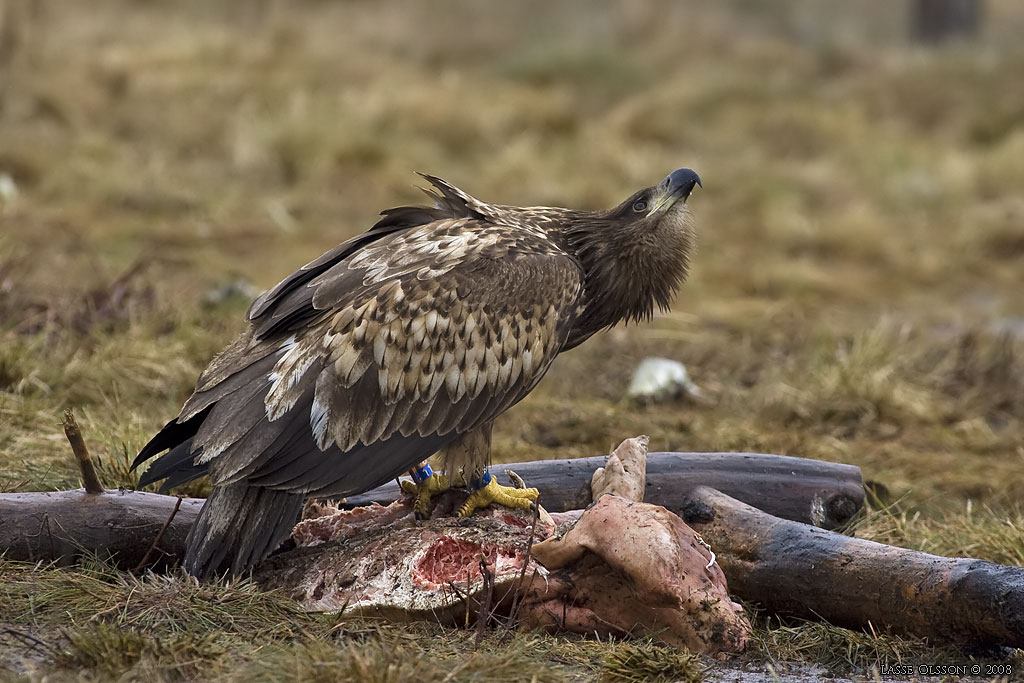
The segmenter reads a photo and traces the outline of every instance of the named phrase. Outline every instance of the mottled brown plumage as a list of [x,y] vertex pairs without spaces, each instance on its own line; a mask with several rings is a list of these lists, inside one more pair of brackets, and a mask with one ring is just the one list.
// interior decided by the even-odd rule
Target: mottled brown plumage
[[401,474],[438,450],[447,454],[446,468],[479,473],[489,461],[491,422],[534,388],[559,352],[577,345],[601,329],[622,321],[647,319],[657,307],[666,308],[685,276],[695,240],[686,199],[699,178],[685,168],[606,212],[539,207],[519,208],[485,203],[430,175],[432,205],[386,209],[375,226],[299,269],[256,300],[248,312],[249,328],[211,362],[179,414],[140,452],[135,465],[167,449],[142,477],[143,484],[163,479],[165,489],[209,472],[214,489],[190,536],[186,568],[201,578],[228,567],[235,574],[258,563],[285,538],[307,496],[344,496],[367,490]]

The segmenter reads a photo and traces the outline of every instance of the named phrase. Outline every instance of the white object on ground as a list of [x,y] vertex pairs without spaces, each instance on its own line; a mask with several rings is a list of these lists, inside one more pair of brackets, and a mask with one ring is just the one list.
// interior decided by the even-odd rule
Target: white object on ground
[[702,390],[690,379],[686,367],[680,362],[664,358],[650,357],[643,360],[634,372],[627,394],[630,398],[644,401],[659,402],[684,396],[699,400],[703,398]]

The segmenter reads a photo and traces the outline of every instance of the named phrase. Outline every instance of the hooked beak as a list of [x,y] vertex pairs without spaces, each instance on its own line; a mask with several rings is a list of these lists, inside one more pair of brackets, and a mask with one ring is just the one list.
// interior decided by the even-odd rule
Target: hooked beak
[[679,200],[686,201],[693,190],[695,186],[702,186],[698,174],[691,169],[683,168],[674,171],[659,184],[656,190],[651,209],[648,216],[665,211]]

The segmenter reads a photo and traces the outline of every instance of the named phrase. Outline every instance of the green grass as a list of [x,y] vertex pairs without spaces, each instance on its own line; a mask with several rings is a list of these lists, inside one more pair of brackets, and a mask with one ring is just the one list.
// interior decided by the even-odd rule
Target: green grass
[[[903,45],[896,7],[789,1],[767,10],[739,0],[714,5],[547,3],[271,3],[111,0],[93,8],[14,0],[0,42],[0,181],[17,189],[0,196],[0,492],[76,487],[78,478],[58,423],[63,409],[74,408],[107,485],[135,485],[127,461],[178,409],[209,358],[241,328],[248,297],[370,223],[381,208],[417,200],[415,169],[440,175],[485,199],[506,203],[608,206],[680,165],[698,169],[705,186],[693,196],[702,249],[672,312],[646,325],[602,334],[560,360],[535,392],[497,423],[493,443],[498,461],[596,455],[641,432],[656,450],[748,450],[804,456],[858,464],[882,500],[854,530],[859,536],[933,552],[1022,564],[1024,480],[1024,237],[1024,126],[1024,52],[1017,39],[1024,16],[1015,3],[992,1],[983,43],[927,51]],[[579,680],[615,675],[684,676],[680,655],[650,646],[525,635],[476,655],[466,634],[419,626],[344,626],[298,614],[284,600],[245,584],[199,588],[181,577],[137,579],[98,565],[79,568],[28,567],[0,561],[0,623],[53,645],[50,651],[1,632],[0,661],[27,657],[53,676],[138,679],[482,680],[489,658],[507,680]],[[752,661],[760,667],[813,661],[837,670],[936,656],[931,644],[810,624],[763,622]],[[681,359],[711,401],[638,407],[622,399],[631,371],[648,354]]]

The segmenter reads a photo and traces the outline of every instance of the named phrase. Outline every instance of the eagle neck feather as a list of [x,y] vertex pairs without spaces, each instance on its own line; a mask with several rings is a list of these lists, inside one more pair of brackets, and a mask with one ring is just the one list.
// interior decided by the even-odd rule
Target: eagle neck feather
[[569,249],[580,262],[585,274],[585,310],[576,323],[576,336],[582,339],[602,329],[623,322],[638,322],[651,319],[656,307],[663,311],[668,309],[677,291],[687,276],[691,254],[695,247],[695,237],[689,212],[682,201],[657,222],[616,220],[613,214],[594,213],[566,223],[564,233]]

